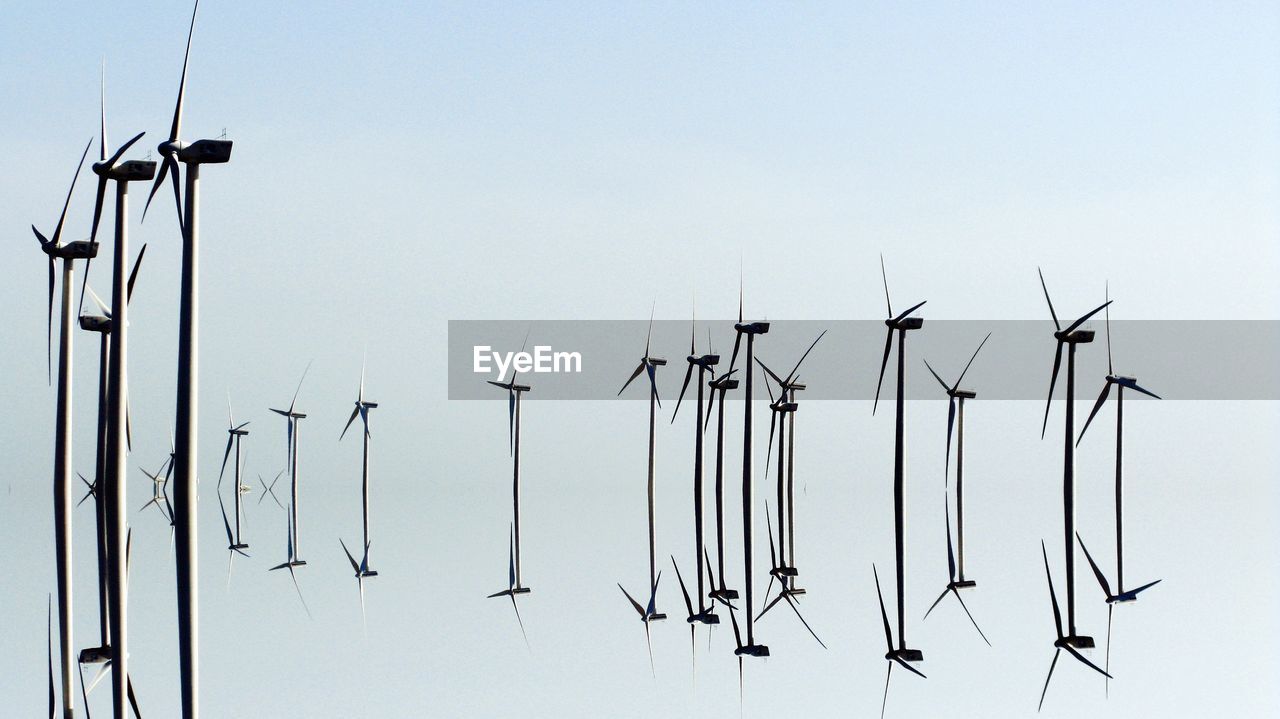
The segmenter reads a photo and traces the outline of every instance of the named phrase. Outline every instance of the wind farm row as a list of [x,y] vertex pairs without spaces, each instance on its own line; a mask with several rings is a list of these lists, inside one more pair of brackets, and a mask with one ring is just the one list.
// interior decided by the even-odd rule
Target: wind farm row
[[[230,162],[233,143],[225,138],[182,140],[183,108],[198,2],[192,12],[172,126],[156,149],[161,161],[124,159],[144,133],[113,149],[107,138],[106,77],[101,82],[96,194],[88,239],[64,241],[68,209],[93,140],[85,146],[52,234],[31,227],[48,262],[47,372],[54,385],[53,310],[60,293],[52,475],[56,590],[49,607],[49,714],[70,718],[76,714],[77,694],[88,716],[90,692],[109,677],[112,717],[139,716],[152,686],[136,692],[129,669],[129,573],[132,541],[130,511],[159,515],[170,527],[174,566],[181,706],[184,719],[200,716],[200,634],[197,499],[199,492],[199,287],[200,167]],[[685,617],[692,651],[697,656],[700,634],[726,622],[732,627],[741,694],[747,661],[773,656],[766,636],[783,625],[761,621],[785,612],[823,649],[821,619],[801,610],[810,590],[801,584],[800,540],[823,530],[797,522],[796,451],[808,449],[798,431],[805,361],[815,351],[842,352],[820,333],[805,346],[770,346],[770,321],[747,321],[740,285],[733,346],[726,364],[711,343],[711,323],[692,321],[680,392],[668,418],[657,387],[668,362],[653,344],[653,313],[640,357],[617,393],[644,391],[648,404],[646,469],[633,474],[645,482],[647,564],[642,575],[601,579],[601,591],[620,590],[618,618],[640,619],[654,676],[653,633],[668,617]],[[1115,370],[1111,360],[1110,299],[1063,326],[1040,274],[1055,346],[1041,436],[1047,438],[1059,377],[1064,375],[1062,441],[1062,610],[1046,541],[1041,538],[1054,650],[1039,700],[1042,707],[1062,652],[1109,683],[1111,607],[1133,601],[1160,580],[1134,586],[1124,580],[1123,409],[1126,391],[1159,397]],[[965,403],[978,401],[979,389],[962,385],[973,363],[998,360],[982,353],[990,334],[956,350],[955,358],[908,358],[907,338],[924,327],[923,300],[895,313],[882,256],[880,266],[885,298],[885,340],[871,412],[875,416],[887,375],[893,375],[893,477],[893,569],[882,585],[879,564],[848,571],[865,574],[867,607],[873,585],[885,636],[886,671],[879,712],[886,713],[894,666],[924,680],[924,650],[908,642],[907,575],[917,560],[906,553],[907,501],[906,383],[910,368],[924,367],[949,402],[945,430],[944,523],[948,576],[941,592],[920,621],[950,596],[961,606],[982,644],[993,645],[963,598],[978,585],[966,572],[966,533],[994,530],[965,525],[965,443]],[[137,510],[127,494],[132,433],[129,403],[129,305],[147,247],[132,256],[129,246],[129,187],[134,182],[152,182],[142,217],[162,189],[173,194],[182,246],[173,430],[169,456],[145,474],[151,494]],[[307,375],[304,369],[288,403],[267,408],[284,419],[286,467],[254,489],[244,469],[251,422],[239,420],[228,395],[226,433],[216,489],[226,542],[228,584],[236,559],[268,539],[249,536],[244,503],[256,491],[258,505],[269,497],[285,517],[284,557],[269,571],[288,574],[302,608],[310,614],[297,576],[314,556],[302,554],[305,402],[299,402]],[[1115,394],[1114,575],[1105,572],[1076,531],[1076,448]],[[522,524],[551,520],[521,515],[522,482],[549,491],[538,472],[522,477],[521,450],[524,398],[537,387],[515,372],[489,384],[506,394],[511,485],[506,587],[487,596],[509,603],[521,635],[529,642],[519,606],[536,598],[523,566]],[[97,335],[99,347],[93,479],[78,474],[87,492],[75,502],[71,428],[73,420],[73,340],[75,326]],[[370,502],[371,412],[380,406],[367,397],[362,368],[353,408],[336,439],[343,442],[357,425],[362,438],[359,476],[361,537],[339,539],[324,555],[338,562],[338,546],[356,580],[363,615],[366,581],[380,574],[371,564]],[[93,500],[98,634],[86,647],[74,637],[73,509]],[[1096,339],[1087,323],[1103,312],[1109,366],[1101,391],[1081,429],[1075,425],[1076,354]],[[1096,641],[1077,626],[1076,545],[1085,556],[1109,608],[1105,659],[1100,665],[1088,656]],[[693,543],[662,555],[659,550],[656,492],[672,486],[688,497]],[[693,424],[689,475],[678,480],[657,476],[659,422]],[[115,186],[109,300],[88,284],[89,266],[98,253],[107,186]],[[669,560],[684,608],[666,612],[673,590],[661,591]],[[756,410],[766,399],[770,426],[763,448],[758,447]],[[927,359],[954,364],[968,359],[950,382]],[[756,556],[760,509],[769,550],[768,559]],[[730,399],[742,404],[740,432],[725,415]],[[619,465],[629,465],[629,440],[618,438]],[[84,260],[80,297],[74,298],[76,260]],[[740,476],[731,476],[727,452],[740,454]],[[733,536],[726,518],[740,512],[740,536]],[[849,367],[851,376],[869,378],[874,367]],[[97,665],[97,678],[86,680],[83,669]],[[765,355],[789,360],[766,365]],[[52,646],[56,603],[57,650]]]

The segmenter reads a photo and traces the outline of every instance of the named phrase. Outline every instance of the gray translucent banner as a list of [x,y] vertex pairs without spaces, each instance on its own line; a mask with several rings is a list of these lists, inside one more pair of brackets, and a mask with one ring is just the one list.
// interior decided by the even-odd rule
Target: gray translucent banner
[[[605,321],[549,320],[544,321],[450,320],[448,327],[448,397],[455,400],[502,399],[503,391],[485,383],[498,378],[498,366],[511,353],[518,353],[527,334],[528,365],[517,381],[532,388],[526,399],[583,400],[613,399],[644,356],[648,321]],[[1169,400],[1280,400],[1280,321],[1196,320],[1117,320],[1109,323],[1115,374],[1136,377],[1141,386]],[[954,383],[977,346],[989,332],[991,336],[965,377],[962,387],[989,399],[1045,400],[1056,347],[1051,321],[928,320],[921,329],[907,332],[906,361],[907,399],[941,399],[943,390],[925,367],[925,359],[948,385]],[[870,320],[772,321],[768,333],[756,337],[755,356],[781,377],[789,373],[817,335],[826,332],[796,374],[807,387],[797,400],[871,400],[875,395],[887,330],[883,322]],[[675,401],[688,366],[691,327],[689,321],[654,321],[649,354],[668,360],[655,371],[662,402]],[[1077,399],[1096,397],[1108,372],[1106,325],[1095,320],[1082,327],[1097,332],[1093,343],[1078,345],[1076,353]],[[735,343],[733,321],[698,321],[695,354],[708,354],[708,344],[721,357],[717,370],[726,372]],[[896,382],[897,336],[895,332],[881,399],[893,397]],[[622,399],[646,399],[643,374],[622,394]],[[1056,397],[1061,398],[1065,389],[1068,352],[1065,346]],[[741,379],[746,358],[745,336],[736,364]],[[765,387],[758,385],[756,397],[767,398]],[[757,365],[756,382],[765,377]],[[482,371],[476,372],[478,351]]]

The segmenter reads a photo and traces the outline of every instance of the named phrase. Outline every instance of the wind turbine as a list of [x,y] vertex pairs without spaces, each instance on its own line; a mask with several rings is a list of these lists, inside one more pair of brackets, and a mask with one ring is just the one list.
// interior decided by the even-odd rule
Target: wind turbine
[[703,466],[704,456],[703,437],[704,433],[703,404],[705,376],[708,371],[713,372],[720,358],[712,352],[704,355],[696,354],[696,318],[691,324],[691,337],[686,372],[679,397],[671,419],[673,425],[696,367],[698,372],[696,398],[696,414],[694,420],[695,449],[693,483],[694,533],[695,545],[693,559],[696,570],[696,586],[697,608],[696,612],[673,554],[671,558],[676,572],[688,613],[687,619],[691,632],[691,647],[696,640],[696,624],[719,625],[720,618],[706,602],[704,569],[702,559],[705,547],[703,528]]
[[644,623],[652,671],[652,648],[650,638],[650,624],[654,621],[666,620],[666,615],[656,610],[656,596],[660,575],[656,567],[655,518],[655,445],[656,411],[660,404],[656,384],[656,368],[666,364],[666,360],[651,356],[650,346],[652,331],[653,317],[651,313],[644,354],[636,368],[618,392],[618,396],[642,373],[646,373],[649,385],[649,421],[647,490],[649,569],[649,583],[650,593],[647,605],[643,607],[623,589],[619,582],[619,587],[639,614]]
[[1055,357],[1042,429],[1042,439],[1046,430],[1049,411],[1052,406],[1053,392],[1061,365],[1064,344],[1067,348],[1067,381],[1065,403],[1063,478],[1064,523],[1067,615],[1066,634],[1061,641],[1077,649],[1089,649],[1095,647],[1094,638],[1077,633],[1075,624],[1074,567],[1075,529],[1074,492],[1074,441],[1075,357],[1077,345],[1092,343],[1095,334],[1093,330],[1079,329],[1089,318],[1110,305],[1110,300],[1082,316],[1064,329],[1060,325],[1047,290],[1042,271],[1038,271],[1043,292],[1056,328],[1054,335],[1056,342]]
[[[709,426],[717,398],[719,398],[719,405],[715,415],[717,419],[715,454],[715,500],[717,563],[719,578],[718,585],[708,565],[710,591],[708,597],[729,606],[730,601],[739,597],[737,590],[726,587],[725,570],[724,498],[723,490],[725,429],[724,422],[725,399],[728,391],[738,389],[739,381],[731,376],[737,371],[731,364],[726,372],[716,376],[712,370],[712,378],[707,386],[711,390],[704,430]],[[743,321],[741,286],[738,323]],[[732,359],[736,361],[736,353]]]
[[1045,696],[1054,670],[1061,651],[1065,650],[1080,662],[1110,679],[1111,675],[1106,671],[1098,667],[1083,655],[1079,650],[1080,645],[1076,639],[1068,634],[1064,636],[1064,631],[1061,614],[1054,590],[1044,542],[1042,541],[1042,553],[1044,560],[1046,575],[1054,616],[1056,635],[1054,656],[1046,678],[1038,706],[1038,711],[1042,708]]
[[72,411],[72,290],[75,259],[90,259],[97,254],[98,246],[93,240],[62,243],[62,232],[71,196],[90,145],[91,139],[83,151],[52,238],[47,238],[32,225],[32,230],[48,260],[49,297],[48,302],[47,357],[48,370],[52,379],[52,323],[56,273],[54,260],[62,259],[61,317],[58,383],[56,405],[54,466],[53,479],[55,540],[60,638],[60,665],[64,703],[64,717],[72,717],[74,712],[74,694],[72,690],[72,666],[74,659],[72,625],[72,589],[71,446],[70,427]]
[[306,415],[295,410],[297,397],[310,366],[308,362],[287,410],[270,408],[271,411],[285,417],[287,421],[287,437],[288,467],[290,474],[290,500],[287,514],[290,528],[288,561],[270,569],[272,571],[287,567],[293,575],[294,567],[306,565],[306,561],[300,559],[298,521],[298,445],[299,423]]
[[509,450],[512,460],[513,471],[512,478],[513,519],[509,529],[509,559],[508,588],[491,594],[487,598],[509,597],[527,646],[528,642],[516,599],[518,595],[529,594],[532,590],[522,584],[521,545],[520,481],[522,397],[524,393],[530,391],[532,387],[517,382],[517,373],[513,370],[510,380],[505,383],[498,381],[487,381],[491,385],[506,390],[508,396],[509,436]]
[[[946,522],[947,557],[949,572],[949,582],[944,590],[926,612],[924,618],[950,593],[954,595],[980,635],[990,647],[989,642],[969,611],[958,590],[976,587],[976,582],[965,577],[964,570],[963,462],[964,452],[964,400],[976,398],[976,392],[959,388],[964,376],[989,337],[989,332],[977,348],[954,384],[949,386],[925,360],[925,365],[949,397],[946,455],[944,465],[944,503]],[[949,514],[950,500],[945,495],[945,491],[949,478],[949,462],[952,433],[958,419],[957,440],[957,474],[956,495],[957,519],[956,546],[957,552],[953,552]]]
[[753,427],[752,412],[754,342],[755,336],[767,334],[770,326],[768,322],[745,323],[740,321],[733,326],[736,334],[730,366],[734,367],[741,344],[742,337],[746,335],[744,414],[742,477],[743,535],[744,551],[744,575],[746,639],[745,645],[740,642],[735,652],[736,656],[769,657],[769,648],[765,645],[756,643],[754,635],[753,588],[753,520],[754,514],[752,461],[753,457],[752,432]]
[[[1077,446],[1093,420],[1108,398],[1113,385],[1117,388],[1116,401],[1115,499],[1116,557],[1116,573],[1117,585],[1114,593],[1105,575],[1089,553],[1078,533],[1077,538],[1106,598],[1108,613],[1105,668],[1109,671],[1109,661],[1112,613],[1116,604],[1136,601],[1140,593],[1160,582],[1159,579],[1129,590],[1125,589],[1123,570],[1123,404],[1125,389],[1130,389],[1160,400],[1157,395],[1139,386],[1135,377],[1121,376],[1115,373],[1112,361],[1108,308],[1105,312],[1108,371],[1103,388],[1076,442]],[[1105,299],[1109,300],[1109,291]]]
[[[904,418],[905,381],[905,344],[907,332],[920,329],[923,324],[923,318],[909,316],[925,303],[925,300],[894,316],[887,284],[887,276],[881,255],[882,278],[886,295],[887,317],[884,321],[887,328],[886,340],[873,411],[877,406],[884,375],[892,348],[895,331],[898,336],[898,353],[897,357],[894,483],[895,537],[898,647],[894,649],[890,638],[890,651],[886,658],[912,670],[906,662],[919,662],[923,660],[922,650],[908,648],[905,636],[905,565],[904,542],[905,513]],[[886,619],[886,635],[890,634]],[[888,675],[886,681],[886,697],[888,685]],[[877,591],[879,586],[877,573]]]
[[228,538],[228,551],[248,556],[243,550],[248,549],[249,545],[241,540],[242,496],[244,488],[242,477],[242,457],[241,446],[242,438],[250,433],[245,427],[251,422],[247,421],[236,425],[228,395],[228,438],[219,475],[219,497],[221,502],[220,487],[226,464],[234,448],[234,531],[224,512],[224,525]]
[[[200,139],[189,143],[180,138],[187,69],[198,6],[197,0],[193,7],[174,115],[168,138],[156,148],[164,161],[147,200],[147,207],[168,176],[171,180],[183,242],[182,247],[176,414],[177,442],[176,446],[175,517],[178,557],[176,565],[182,717],[192,719],[199,715],[199,680],[197,524],[196,500],[197,490],[198,438],[199,270],[199,177],[201,164],[224,164],[231,159],[232,141],[224,139]],[[185,202],[179,191],[179,161],[186,166]]]
[[126,525],[128,426],[127,404],[128,312],[126,265],[128,254],[128,183],[149,181],[154,178],[156,162],[134,160],[120,162],[121,156],[145,134],[138,133],[108,158],[105,110],[105,79],[102,94],[100,160],[92,166],[98,181],[90,243],[94,242],[101,217],[108,181],[114,181],[116,188],[112,284],[111,330],[105,487],[108,498],[109,519],[107,527],[112,643],[112,706],[114,719],[124,719],[129,694],[128,669]]
[[364,396],[364,367],[362,366],[360,382],[355,407],[340,437],[340,442],[358,415],[362,423],[363,433],[362,473],[361,493],[362,503],[363,555],[358,564],[344,544],[340,541],[356,577],[360,594],[362,615],[364,611],[363,579],[379,575],[377,571],[369,569],[369,552],[370,548],[368,498],[370,432],[369,427],[369,410],[379,407],[376,402],[367,401]]
[[[806,385],[799,383],[797,374],[800,366],[824,335],[824,330],[814,341],[785,378],[778,376],[761,359],[756,361],[765,372],[779,387],[779,395],[775,398],[766,380],[766,387],[771,399],[770,432],[766,464],[767,473],[770,462],[774,434],[777,429],[779,455],[776,491],[778,507],[778,539],[776,553],[773,547],[772,530],[770,534],[772,566],[770,571],[771,579],[765,595],[766,602],[757,619],[763,616],[784,597],[799,616],[798,608],[793,601],[795,597],[805,594],[805,590],[795,585],[795,578],[798,574],[794,559],[794,446],[795,413],[798,408],[794,393],[805,389]],[[780,583],[780,594],[772,603],[767,600],[775,579]]]

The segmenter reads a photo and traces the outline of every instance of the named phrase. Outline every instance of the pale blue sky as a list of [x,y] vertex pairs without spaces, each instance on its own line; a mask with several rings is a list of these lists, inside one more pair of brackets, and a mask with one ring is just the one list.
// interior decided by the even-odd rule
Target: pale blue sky
[[[654,629],[659,679],[649,678],[641,629],[613,583],[643,582],[643,406],[639,403],[535,403],[526,415],[526,571],[535,592],[523,606],[534,653],[526,653],[506,607],[481,598],[505,582],[507,462],[503,404],[445,401],[445,321],[472,318],[642,319],[657,295],[659,318],[684,319],[695,288],[703,317],[732,315],[741,256],[749,312],[776,319],[877,318],[882,311],[876,253],[885,252],[897,298],[928,297],[929,318],[1046,318],[1034,267],[1044,266],[1059,307],[1091,306],[1110,276],[1119,318],[1277,318],[1280,218],[1280,11],[1271,3],[916,4],[908,7],[589,4],[258,3],[205,0],[194,43],[184,135],[233,137],[234,161],[203,173],[202,494],[203,704],[209,716],[490,716],[520,708],[531,716],[732,714],[737,692],[728,631],[699,653],[697,691],[690,694],[687,629],[678,621]],[[1273,557],[1277,416],[1274,403],[1165,403],[1135,407],[1130,430],[1129,573],[1167,581],[1118,618],[1113,696],[1075,666],[1060,665],[1044,715],[1266,715],[1280,708],[1270,677],[1277,668]],[[0,598],[14,629],[0,668],[16,716],[42,708],[45,594],[53,587],[49,480],[53,392],[45,386],[43,262],[26,225],[51,226],[78,150],[97,129],[98,60],[106,55],[109,130],[114,144],[145,128],[152,149],[169,127],[189,9],[184,2],[7,6],[0,14],[0,117],[10,171],[0,203],[7,227],[0,298],[10,311],[0,362],[11,473],[0,502],[0,537],[33,571],[0,574]],[[981,646],[954,607],[918,623],[944,578],[938,500],[942,404],[917,402],[910,407],[909,632],[926,648],[928,682],[895,677],[889,716],[1028,716],[1050,657],[1051,626],[1036,543],[1044,535],[1060,574],[1058,444],[1038,441],[1038,402],[973,404],[968,537],[978,589],[970,603],[997,648]],[[875,716],[884,669],[869,563],[891,566],[891,419],[851,401],[807,405],[797,464],[809,490],[798,509],[811,529],[807,613],[833,649],[823,653],[782,615],[761,624],[777,656],[748,670],[747,717],[785,710]],[[284,551],[282,514],[250,505],[251,560],[238,562],[228,593],[214,485],[228,389],[250,429],[247,471],[272,475],[284,464],[284,428],[265,409],[286,400],[309,359],[315,363],[303,392],[304,539],[311,561],[301,579],[316,619],[302,617],[286,579],[265,571]],[[179,246],[171,204],[161,203],[140,229],[141,187],[135,189],[132,244],[151,243],[131,314],[134,467],[163,461],[172,414]],[[172,716],[177,704],[173,577],[162,519],[135,514],[134,677],[149,716]],[[366,344],[374,415],[374,548],[382,575],[370,583],[367,639],[337,538],[358,533],[358,446],[334,442],[349,409]],[[677,427],[659,435],[660,552],[688,552],[687,433]],[[75,467],[90,470],[95,345],[77,336]],[[1106,448],[1082,455],[1081,530],[1106,535]],[[90,512],[76,513],[78,638],[91,636]],[[69,233],[87,234],[92,182],[82,176]],[[1101,636],[1106,612],[1083,580],[1089,629]],[[144,501],[145,478],[133,472],[129,501]],[[680,601],[664,576],[668,612]],[[102,293],[106,261],[90,277]]]

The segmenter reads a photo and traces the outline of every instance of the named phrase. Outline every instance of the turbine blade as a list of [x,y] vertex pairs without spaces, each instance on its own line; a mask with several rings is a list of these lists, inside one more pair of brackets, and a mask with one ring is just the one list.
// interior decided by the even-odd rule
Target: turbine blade
[[689,362],[682,384],[681,390],[672,417],[671,422],[674,423],[689,383],[692,376],[694,365]]
[[225,448],[218,481],[219,488],[225,471],[225,466],[229,458],[235,439],[235,435],[229,434]]
[[221,513],[228,542],[228,546],[234,545],[235,543],[231,526],[229,522],[221,492],[217,492],[218,496]]
[[96,193],[96,197],[93,218],[91,228],[90,242],[96,242],[96,236],[100,223],[107,184],[108,180],[105,176],[99,176]]
[[347,423],[346,423],[342,432],[340,435],[340,441],[344,438],[346,432],[359,414],[359,406],[357,406],[352,412]]
[[879,376],[875,398],[873,405],[873,416],[877,407],[882,385],[883,379],[888,362],[892,346],[894,328],[890,327],[887,332],[883,356]]
[[1130,590],[1129,594],[1136,595],[1141,592],[1163,581],[1159,579],[1141,586],[1134,590]]
[[928,301],[922,301],[901,313],[901,314],[894,318],[895,323],[903,319],[908,316],[916,310],[923,306]]
[[887,275],[884,263],[883,254],[881,253],[880,258],[880,262],[882,273],[882,279],[885,293],[887,313],[885,317],[893,317],[893,312],[890,300],[889,291],[887,283]]
[[656,366],[650,363],[646,363],[646,368],[651,390],[652,396],[656,402],[658,407],[661,408],[661,403],[656,384]]
[[1076,444],[1078,446],[1089,426],[1096,415],[1105,403],[1109,395],[1112,383],[1109,378],[1104,384],[1103,388],[1089,414],[1085,424],[1082,429],[1077,439]]
[[175,112],[169,139],[173,141],[178,140],[181,126],[182,109],[185,93],[185,82],[187,75],[187,69],[196,16],[198,11],[199,0],[195,1],[188,35],[178,96],[175,108]]
[[619,588],[639,615],[643,618],[647,616],[644,608],[625,590],[619,582],[618,584]]
[[938,606],[951,590],[949,585],[938,597],[926,612],[922,620],[926,620],[936,606]]
[[1108,672],[1099,667],[1070,645],[1063,647],[1068,653],[1087,666],[1110,679],[1113,678]]
[[[759,621],[776,605],[786,596],[785,592],[785,588],[780,588],[780,593],[767,603],[762,610],[757,616],[755,621]],[[774,577],[771,576],[769,586],[766,591],[765,597],[768,598],[770,590],[774,581]]]
[[[514,555],[514,527],[513,523],[509,525],[509,589],[514,589],[516,585],[516,577]],[[514,593],[511,594],[514,598]]]
[[893,643],[889,620],[885,606],[876,568],[873,563],[873,573],[875,580],[886,640],[888,651],[893,652]]
[[[1111,635],[1113,614],[1114,604],[1108,604],[1108,616],[1105,655],[1105,670],[1109,675],[1109,663],[1111,640]],[[1109,698],[1109,687],[1110,677],[1108,676],[1104,682],[1104,688],[1105,696]]]
[[945,391],[950,391],[951,387],[944,381],[925,359],[924,363],[932,375]]
[[360,567],[346,546],[344,541],[340,538],[340,543],[348,559],[353,571],[356,575],[360,575]]
[[904,668],[922,678],[928,678],[923,673],[912,666],[901,658],[895,657],[894,660],[896,662]]
[[1108,307],[1111,303],[1111,301],[1107,301],[1107,302],[1090,311],[1073,322],[1063,334],[1068,334],[1073,331],[1098,312]]
[[1108,581],[1088,551],[1083,541],[1077,531],[1076,537],[1100,586],[1104,592],[1105,597],[1109,599],[1113,596]]
[[514,435],[516,402],[516,394],[514,390],[514,374],[512,380],[512,388],[509,388],[508,406],[509,412],[509,455],[514,456]]
[[975,628],[988,646],[992,645],[985,635],[968,609],[963,600],[958,590],[953,589],[952,591],[954,592],[962,608]]
[[[759,357],[755,358],[757,362],[770,378],[779,385],[780,389],[787,383],[764,364],[762,360]],[[770,397],[773,398],[772,392],[770,388]],[[768,388],[767,382],[765,387]]]
[[[48,313],[47,336],[47,363],[48,381],[51,386],[52,350],[52,328],[55,287],[55,261],[52,256],[49,256],[48,263]],[[87,277],[87,267],[86,269],[86,279]]]
[[127,152],[129,148],[145,135],[145,132],[140,132],[132,138],[121,147],[116,152],[107,163],[107,167],[114,167],[116,163],[125,152]]
[[1040,700],[1037,709],[1038,713],[1042,708],[1046,693],[1060,653],[1060,649],[1055,649],[1055,653],[1045,681]]
[[645,369],[647,361],[642,360],[618,392],[619,397],[625,389],[629,386],[631,382],[635,380]]
[[1037,268],[1042,289],[1052,317],[1056,330],[1061,330],[1061,326],[1048,293],[1043,274],[1040,268]]
[[688,616],[692,617],[694,614],[691,598],[688,592],[675,559],[673,555],[671,555],[671,560],[675,569],[685,604],[688,612]]
[[80,159],[70,187],[67,194],[62,211],[51,240],[56,248],[60,243],[61,235],[65,222],[66,215],[73,192],[89,148],[92,142],[91,137],[84,150]]
[[1057,637],[1059,639],[1063,638],[1063,633],[1061,615],[1054,588],[1047,558],[1047,550],[1042,539],[1042,553],[1044,561],[1048,586],[1051,599]]
[[771,522],[771,518],[769,514],[769,506],[767,501],[765,504],[766,511],[767,533],[769,540],[770,547],[771,567],[775,569],[779,566],[778,564],[775,545],[773,539]]
[[825,650],[827,647],[808,623],[801,614],[795,601],[787,593],[780,594],[786,601],[798,618],[813,637]]
[[955,387],[953,389],[958,388],[968,370],[972,364],[976,357],[991,335],[990,331],[979,345],[969,360],[956,383]]
[[52,599],[50,593],[48,597],[47,616],[47,635],[48,657],[47,667],[48,669],[48,696],[49,718],[54,719],[56,707],[54,681],[52,643]]
[[887,695],[889,687],[890,679],[894,663],[890,661],[891,662],[887,662],[887,669],[883,695],[882,700],[881,719],[883,719],[887,702]]
[[510,597],[514,612],[525,643],[527,648],[531,648],[530,647],[525,628],[518,608],[518,604],[514,593],[511,593]]
[[1139,392],[1147,395],[1156,399],[1162,399],[1160,396],[1150,391],[1145,389],[1138,385],[1137,386],[1136,382],[1127,384],[1128,387]]
[[806,350],[787,377],[787,383],[794,379],[801,365],[816,345],[822,338],[826,334],[827,330],[823,330],[813,342]]
[[1042,426],[1042,440],[1047,430],[1047,421],[1052,404],[1053,394],[1061,364],[1063,343],[1058,340],[1049,390],[1047,398],[1044,419]]

